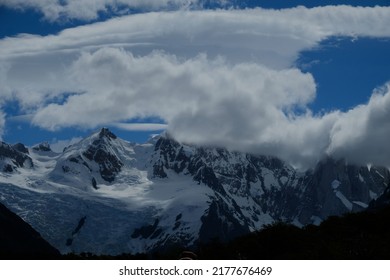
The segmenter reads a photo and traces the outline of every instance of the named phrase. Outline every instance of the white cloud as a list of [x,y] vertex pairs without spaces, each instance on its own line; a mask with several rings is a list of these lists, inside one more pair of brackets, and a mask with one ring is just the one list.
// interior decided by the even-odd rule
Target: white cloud
[[169,127],[168,126],[167,124],[157,123],[112,123],[111,126],[116,127],[123,130],[132,131],[152,131],[165,130]]
[[326,152],[337,157],[345,157],[351,161],[356,162],[360,162],[363,160],[369,163],[390,166],[390,147],[389,143],[390,133],[390,83],[376,90],[375,90],[368,103],[357,107],[345,113],[339,118],[332,128],[331,133],[331,142]]
[[65,148],[71,145],[75,144],[79,142],[84,138],[80,137],[73,137],[72,139],[64,140],[53,139],[51,143],[50,144],[52,151],[59,153],[63,151],[64,149]]
[[7,71],[5,64],[2,65],[0,62],[0,141],[1,141],[4,134],[5,127],[6,123],[6,115],[3,111],[3,108],[6,104],[8,100],[10,100],[11,96],[12,96],[11,92],[9,88],[6,84],[6,80],[5,79]]
[[2,135],[3,137],[5,127],[6,117],[5,113],[0,110],[0,140],[2,140]]
[[268,66],[281,68],[288,67],[295,59],[300,50],[312,47],[319,41],[331,33],[321,30],[320,26],[301,19],[291,12],[268,11],[259,9],[252,11],[198,11],[194,12],[184,11],[165,13],[154,13],[140,14],[113,19],[106,22],[93,24],[66,30],[55,36],[42,37],[22,34],[17,38],[10,38],[2,40],[0,44],[0,57],[30,59],[32,65],[36,63],[37,57],[46,63],[46,69],[65,63],[59,59],[70,60],[81,51],[89,51],[109,46],[114,47],[121,47],[131,51],[137,55],[145,55],[156,49],[162,50],[183,57],[193,57],[204,51],[210,56],[222,55],[236,62],[241,60],[260,62]]
[[42,13],[47,20],[52,21],[74,19],[89,21],[99,18],[99,13],[105,13],[122,14],[127,13],[132,9],[139,9],[145,11],[151,11],[161,9],[181,9],[193,6],[197,6],[197,0],[0,0],[0,5],[15,9],[34,9]]
[[390,36],[390,7],[359,8],[346,6],[328,7],[309,9],[302,7],[283,10],[266,10],[262,9],[246,10],[188,11],[148,13],[116,18],[107,21],[64,30],[60,34],[42,37],[35,35],[22,34],[15,38],[8,38],[0,41],[0,58],[7,58],[14,59],[27,56],[32,60],[28,63],[35,64],[44,58],[45,68],[58,66],[64,64],[64,60],[70,60],[81,51],[89,51],[109,46],[114,47],[122,47],[138,55],[145,55],[156,49],[164,50],[182,57],[192,57],[201,52],[206,52],[210,56],[222,55],[233,61],[240,61],[244,60],[261,63],[271,67],[285,68],[293,63],[300,51],[313,47],[324,38],[334,35],[373,36]]
[[169,122],[175,118],[179,113],[189,112],[194,114],[203,107],[213,107],[229,105],[229,103],[244,102],[243,106],[252,106],[265,111],[259,110],[259,114],[263,115],[268,110],[265,105],[270,105],[278,111],[287,110],[294,106],[303,106],[314,98],[315,84],[311,75],[301,73],[298,69],[273,70],[257,64],[246,63],[230,65],[223,60],[210,60],[203,54],[189,60],[181,61],[175,56],[157,52],[151,54],[147,56],[136,57],[131,53],[115,48],[104,48],[92,53],[85,53],[69,67],[68,82],[74,86],[78,86],[82,93],[69,97],[64,104],[51,104],[39,110],[33,119],[34,123],[49,129],[56,129],[65,126],[95,126],[105,122],[144,117],[156,115]]
[[[390,37],[390,8],[356,8],[340,6],[308,9],[302,7],[284,10],[185,11],[139,14],[66,30],[57,35],[43,37],[26,35],[0,40],[0,65],[6,65],[0,73],[0,92],[6,100],[17,100],[34,125],[53,130],[69,127],[94,127],[106,124],[128,122],[135,118],[158,117],[165,121],[171,134],[183,141],[200,144],[217,145],[239,150],[276,155],[298,166],[309,166],[326,154],[346,156],[352,160],[366,160],[390,164],[384,153],[376,153],[377,157],[355,152],[363,148],[372,152],[376,149],[386,149],[382,140],[390,135],[388,129],[378,129],[378,125],[385,125],[388,118],[386,107],[390,94],[387,87],[379,94],[374,94],[369,103],[344,113],[336,111],[319,116],[313,116],[307,107],[315,97],[315,82],[310,74],[305,74],[292,66],[302,50],[313,48],[322,40],[333,35]],[[377,146],[369,148],[370,141]],[[294,113],[298,107],[301,114]]]
[[[209,60],[204,54],[190,60],[180,61],[174,56],[157,52],[148,56],[138,57],[119,49],[107,48],[91,53],[84,53],[69,69],[74,79],[69,82],[82,88],[83,93],[69,97],[64,104],[51,104],[37,111],[32,123],[48,129],[58,129],[69,126],[93,127],[103,123],[122,121],[128,119],[156,116],[166,121],[170,132],[180,140],[204,144],[222,145],[235,149],[250,149],[262,143],[266,148],[273,143],[273,133],[283,133],[290,122],[284,112],[290,112],[296,105],[302,108],[315,97],[315,84],[311,74],[304,74],[297,69],[273,70],[257,64],[246,63],[231,65],[222,60]],[[273,150],[261,150],[268,153]]]

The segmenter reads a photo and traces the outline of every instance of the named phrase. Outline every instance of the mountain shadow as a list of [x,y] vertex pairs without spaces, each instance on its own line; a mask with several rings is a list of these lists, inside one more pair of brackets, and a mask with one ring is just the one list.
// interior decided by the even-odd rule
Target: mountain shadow
[[61,256],[58,250],[53,247],[39,235],[40,234],[18,216],[9,210],[2,204],[0,202],[0,259],[59,259]]
[[361,260],[368,259],[390,259],[390,206],[377,209],[370,209],[364,212],[347,214],[341,217],[334,216],[330,217],[318,226],[310,225],[303,228],[299,228],[291,224],[277,223],[267,226],[261,230],[239,238],[229,243],[221,243],[216,240],[208,244],[202,245],[197,253],[201,259],[274,259],[278,260],[287,259],[302,259],[306,260],[339,259]]

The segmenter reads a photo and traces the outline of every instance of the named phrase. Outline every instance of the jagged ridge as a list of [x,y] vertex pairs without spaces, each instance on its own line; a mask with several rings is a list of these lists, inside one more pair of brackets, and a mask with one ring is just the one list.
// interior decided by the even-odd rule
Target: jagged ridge
[[[11,176],[0,176],[0,196],[3,202],[20,215],[34,227],[49,241],[63,252],[76,252],[89,251],[95,253],[115,254],[125,252],[135,253],[153,250],[162,250],[174,245],[192,246],[215,239],[225,241],[260,228],[275,221],[282,221],[301,226],[312,223],[318,224],[329,216],[365,210],[370,202],[383,194],[389,182],[389,172],[387,168],[348,165],[344,160],[325,159],[314,168],[306,172],[299,172],[286,163],[274,157],[234,152],[219,148],[201,147],[179,143],[167,134],[156,137],[144,144],[135,144],[124,141],[105,128],[67,148],[60,154],[33,148],[26,151],[22,146],[14,147],[2,145],[14,153],[2,152],[2,162],[14,161],[16,155],[30,158],[34,163],[34,173],[27,170],[23,164],[14,165],[17,171]],[[41,201],[38,206],[32,201]],[[47,209],[57,209],[54,213]]]

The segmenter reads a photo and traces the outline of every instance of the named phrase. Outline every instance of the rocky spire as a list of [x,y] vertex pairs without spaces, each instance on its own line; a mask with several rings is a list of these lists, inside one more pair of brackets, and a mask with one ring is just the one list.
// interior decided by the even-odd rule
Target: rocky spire
[[112,139],[116,139],[117,137],[116,135],[111,132],[108,128],[104,127],[100,130],[99,134],[99,138],[108,137],[106,138]]

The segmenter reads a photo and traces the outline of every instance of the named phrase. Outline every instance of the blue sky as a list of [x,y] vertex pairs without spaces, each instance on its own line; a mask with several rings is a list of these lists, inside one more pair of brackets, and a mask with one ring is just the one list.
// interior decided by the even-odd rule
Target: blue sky
[[[389,125],[386,106],[387,83],[390,79],[390,33],[387,29],[389,10],[387,1],[193,1],[145,1],[139,6],[130,0],[113,1],[109,0],[64,1],[62,6],[53,1],[5,1],[0,1],[0,76],[0,108],[3,116],[0,120],[0,129],[2,140],[10,143],[21,142],[31,145],[45,140],[54,143],[61,140],[83,137],[102,126],[108,126],[120,136],[130,141],[143,142],[152,134],[161,132],[162,123],[179,140],[199,144],[216,145],[233,149],[279,156],[298,166],[310,165],[326,154],[350,158],[350,160],[389,164],[379,156],[370,154],[370,142],[375,135],[367,126],[374,114],[381,131]],[[383,133],[379,133],[373,143],[382,144]],[[364,148],[368,152],[359,158],[353,155]],[[384,100],[378,102],[371,97],[374,91]],[[356,115],[361,115],[362,122],[356,122]],[[376,117],[372,110],[384,113]]]
[[310,106],[316,113],[322,110],[331,110],[340,109],[345,111],[357,106],[357,105],[367,103],[373,89],[382,85],[389,80],[390,66],[390,41],[387,39],[378,39],[366,38],[352,39],[348,37],[334,37],[323,41],[318,49],[306,51],[302,52],[298,64],[300,68],[313,74],[318,86],[316,98]]

